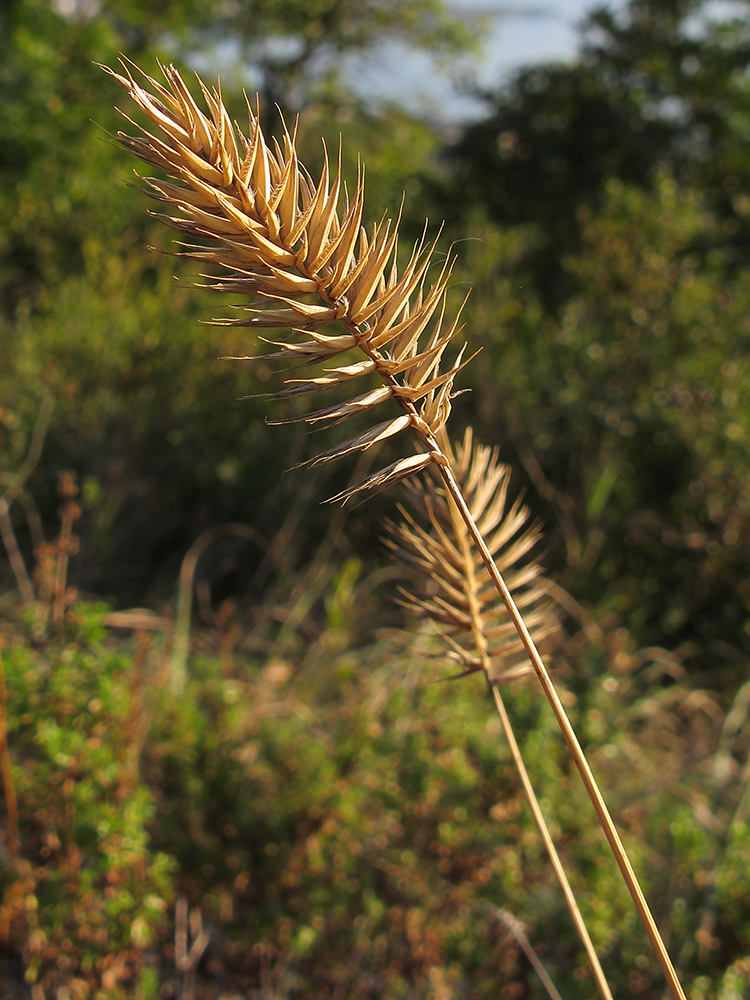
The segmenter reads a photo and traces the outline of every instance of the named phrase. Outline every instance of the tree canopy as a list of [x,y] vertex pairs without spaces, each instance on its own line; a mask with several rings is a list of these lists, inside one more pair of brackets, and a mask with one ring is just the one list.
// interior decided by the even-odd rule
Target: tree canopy
[[550,304],[570,289],[563,276],[562,257],[579,246],[581,210],[600,206],[609,179],[651,188],[662,170],[668,170],[681,183],[699,188],[724,222],[721,244],[731,251],[730,261],[747,259],[750,205],[743,191],[750,166],[750,85],[750,30],[745,1],[720,9],[706,0],[634,0],[617,10],[601,7],[590,13],[583,24],[580,56],[570,65],[549,64],[525,68],[494,93],[483,93],[489,113],[467,129],[448,152],[449,176],[447,191],[453,213],[479,204],[501,225],[534,223],[539,233],[538,280]]

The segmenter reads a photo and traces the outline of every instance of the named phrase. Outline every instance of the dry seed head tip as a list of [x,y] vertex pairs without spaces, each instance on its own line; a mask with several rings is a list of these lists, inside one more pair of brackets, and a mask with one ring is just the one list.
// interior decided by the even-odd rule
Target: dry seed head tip
[[[443,485],[424,479],[408,484],[413,516],[402,509],[401,523],[389,523],[387,542],[416,585],[402,590],[404,605],[417,617],[431,621],[449,648],[448,658],[459,665],[459,677],[484,670],[494,683],[514,680],[532,673],[521,643],[475,546],[471,544],[464,525]],[[497,451],[475,443],[469,428],[462,443],[453,448],[444,432],[440,434],[443,451],[450,455],[454,474],[472,514],[511,590],[536,643],[557,629],[558,623],[540,567],[531,554],[542,535],[539,523],[528,524],[529,512],[518,499],[508,507],[509,467],[499,462]]]
[[[166,86],[141,72],[142,86],[124,60],[119,73],[105,67],[146,115],[155,131],[135,125],[139,135],[118,134],[118,141],[135,156],[171,179],[145,178],[149,194],[164,206],[163,220],[194,240],[185,252],[222,270],[222,278],[211,282],[217,290],[253,296],[242,317],[215,320],[222,325],[287,330],[266,343],[276,349],[262,358],[291,362],[297,367],[324,363],[323,373],[286,379],[278,396],[312,394],[374,377],[379,384],[343,403],[315,410],[298,419],[313,423],[339,423],[393,399],[402,412],[312,460],[314,465],[360,451],[409,429],[418,451],[379,471],[334,499],[345,499],[366,488],[382,488],[434,463],[448,462],[438,438],[449,416],[455,377],[467,362],[462,350],[451,364],[442,367],[444,353],[460,329],[459,318],[445,319],[446,291],[453,261],[446,259],[433,283],[427,281],[436,245],[421,237],[399,274],[397,261],[399,220],[382,219],[368,234],[362,223],[364,184],[361,167],[353,191],[346,193],[339,160],[333,171],[326,153],[317,184],[298,159],[295,129],[283,128],[282,141],[266,142],[257,114],[247,99],[247,135],[230,118],[218,88],[210,89],[198,80],[208,114],[202,111],[174,66],[162,66]],[[341,356],[353,350],[359,357],[351,364]]]

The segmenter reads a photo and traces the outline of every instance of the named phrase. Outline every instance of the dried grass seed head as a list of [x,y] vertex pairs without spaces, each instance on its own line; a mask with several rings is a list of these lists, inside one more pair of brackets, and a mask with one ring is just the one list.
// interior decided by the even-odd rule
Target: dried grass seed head
[[[522,645],[481,557],[466,535],[465,527],[442,483],[422,479],[407,484],[414,516],[402,508],[402,521],[389,524],[387,542],[414,582],[411,588],[402,588],[403,603],[415,616],[432,621],[449,648],[449,657],[461,667],[460,676],[484,670],[497,682],[514,679],[531,673]],[[498,461],[497,451],[475,443],[470,427],[461,443],[453,449],[444,431],[441,435],[443,450],[450,455],[454,473],[472,514],[512,592],[536,643],[559,627],[541,568],[531,554],[541,537],[541,525],[529,522],[529,512],[519,498],[508,507],[509,467]]]
[[[446,462],[437,439],[450,414],[454,380],[465,363],[462,350],[452,364],[442,369],[444,353],[461,328],[459,318],[445,320],[446,292],[453,261],[445,260],[434,283],[428,284],[428,271],[435,258],[435,243],[421,237],[400,274],[397,265],[399,221],[385,218],[368,233],[363,225],[364,179],[361,167],[352,193],[345,194],[340,157],[333,171],[326,152],[317,184],[298,159],[295,130],[283,126],[282,141],[266,142],[257,112],[247,100],[247,135],[229,117],[219,88],[210,89],[198,80],[208,114],[202,111],[174,66],[162,66],[166,87],[144,73],[142,86],[124,60],[121,74],[103,66],[123,87],[154,126],[154,133],[125,118],[140,131],[135,137],[118,132],[118,140],[129,152],[172,179],[146,178],[149,194],[164,206],[163,220],[199,243],[187,246],[186,254],[222,269],[223,277],[210,283],[216,290],[251,295],[254,303],[242,308],[244,315],[214,321],[225,326],[286,330],[267,343],[276,350],[261,356],[300,365],[330,364],[354,349],[361,356],[355,363],[336,364],[306,378],[287,378],[279,396],[313,394],[376,376],[380,384],[342,404],[315,410],[301,418],[311,423],[339,423],[394,399],[402,412],[311,461],[315,464],[361,451],[411,428],[418,452],[393,463],[335,498],[344,500],[363,489],[382,488],[434,462]],[[328,328],[342,323],[345,334]]]

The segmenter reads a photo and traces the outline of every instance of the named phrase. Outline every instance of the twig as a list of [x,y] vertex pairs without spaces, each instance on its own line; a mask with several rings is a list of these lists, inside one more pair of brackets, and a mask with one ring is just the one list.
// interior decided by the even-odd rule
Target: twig
[[507,928],[513,936],[526,957],[539,977],[552,1000],[562,1000],[559,993],[526,935],[523,927],[518,920],[509,913],[492,905],[488,905],[487,909],[497,921]]
[[187,660],[189,650],[193,584],[197,564],[205,549],[220,537],[235,536],[248,540],[264,550],[268,548],[268,542],[262,534],[253,528],[245,525],[229,523],[212,528],[206,531],[195,540],[184,557],[180,572],[177,613],[174,629],[174,640],[172,656],[170,662],[170,686],[173,694],[180,694],[184,689],[187,676]]
[[[19,502],[24,509],[33,547],[35,549],[44,542],[43,529],[38,507],[32,496],[24,488],[15,488],[14,493],[14,502]],[[16,474],[0,472],[0,484],[15,486]]]
[[532,785],[497,683],[492,676],[492,668],[478,596],[479,588],[477,582],[470,534],[455,500],[452,496],[449,503],[455,536],[464,565],[463,574],[465,596],[469,606],[474,645],[481,661],[482,670],[505,734],[510,750],[533,816],[561,888],[571,917],[586,954],[599,992],[603,1000],[612,1000],[611,992],[586,926]]
[[35,603],[35,594],[17,543],[10,516],[8,504],[4,496],[0,500],[0,532],[12,570],[14,574],[24,605],[28,607]]
[[[553,1000],[561,1000],[560,994],[556,989],[540,958],[529,941],[522,926],[508,911],[500,909],[491,904],[478,901],[469,897],[462,901],[477,913],[482,911],[489,914],[504,925],[512,934],[537,973]],[[373,866],[379,869],[389,876],[407,885],[422,898],[431,892],[429,884],[415,877],[412,872],[407,873],[382,857],[373,860]]]
[[176,903],[175,914],[175,967],[184,976],[179,1000],[193,1000],[195,992],[195,983],[197,967],[210,939],[210,934],[203,929],[201,912],[197,908],[189,909],[188,902],[184,897],[180,897]]
[[574,618],[578,621],[588,640],[592,643],[599,645],[603,644],[604,640],[603,632],[581,604],[563,588],[551,580],[545,579],[542,584],[553,599],[558,604]]
[[16,869],[19,847],[17,799],[7,738],[7,705],[5,679],[2,655],[2,640],[0,636],[0,766],[6,803],[7,821],[7,845],[11,868]]
[[82,511],[74,499],[78,492],[74,472],[61,472],[58,490],[64,501],[61,511],[61,528],[57,548],[57,561],[54,584],[53,621],[59,625],[64,620],[67,593],[66,588],[69,557],[77,551],[77,539],[73,534],[73,524]]
[[[10,507],[14,501],[25,495],[23,487],[39,461],[53,406],[52,397],[47,393],[42,400],[27,454],[18,473],[0,473],[0,482],[7,483],[7,488],[0,498],[0,533],[24,603],[27,607],[35,603],[35,594],[17,543],[10,516]],[[28,496],[24,502],[35,548],[41,539],[41,525],[37,516],[33,517],[31,510],[36,510]]]
[[19,471],[14,476],[14,481],[3,494],[3,498],[10,506],[34,470],[40,458],[45,437],[49,426],[49,422],[54,405],[53,399],[50,394],[44,394],[27,455]]
[[[316,550],[315,556],[307,568],[301,585],[297,590],[297,600],[293,603],[274,644],[275,648],[283,648],[284,641],[297,629],[328,584],[335,571],[328,561],[331,554],[341,542],[349,510],[343,506],[338,508],[328,524],[326,532]],[[360,481],[366,474],[373,460],[373,450],[361,453],[349,480],[350,485]]]
[[579,534],[576,528],[572,511],[576,508],[572,498],[561,492],[550,483],[536,457],[530,449],[519,447],[518,452],[520,460],[539,493],[558,509],[559,520],[566,543],[568,565],[575,567],[580,563],[582,548]]

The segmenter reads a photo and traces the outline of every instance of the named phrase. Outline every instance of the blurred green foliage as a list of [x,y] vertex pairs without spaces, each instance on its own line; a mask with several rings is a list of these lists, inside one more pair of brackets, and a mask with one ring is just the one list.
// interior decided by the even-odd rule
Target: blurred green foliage
[[679,189],[670,177],[662,175],[653,194],[610,181],[602,208],[582,222],[582,251],[564,260],[577,288],[558,316],[549,317],[533,295],[515,286],[514,272],[497,261],[522,252],[524,237],[485,229],[485,243],[469,249],[465,269],[477,278],[470,320],[471,342],[482,341],[486,350],[476,363],[477,382],[467,405],[474,419],[499,439],[509,462],[520,456],[548,506],[547,520],[556,523],[563,584],[602,613],[615,611],[645,644],[662,643],[680,649],[709,686],[734,685],[748,648],[747,513],[747,358],[750,347],[750,273],[743,267],[727,278],[726,255],[718,248],[704,258],[693,250],[697,239],[710,240],[723,227],[695,193]]
[[[173,259],[171,235],[145,213],[146,202],[126,187],[133,179],[131,166],[108,138],[125,124],[112,105],[121,99],[94,62],[115,63],[121,50],[132,56],[169,57],[178,44],[213,52],[211,31],[231,31],[234,20],[221,26],[229,5],[195,4],[201,16],[192,21],[186,4],[143,5],[135,0],[114,0],[93,11],[83,3],[54,5],[45,0],[20,0],[3,11],[2,43],[9,58],[0,61],[0,119],[7,155],[0,153],[0,404],[0,464],[9,470],[20,463],[44,393],[55,400],[55,416],[33,486],[45,519],[54,521],[54,483],[61,468],[75,468],[84,486],[88,517],[81,529],[84,558],[78,585],[124,604],[168,594],[182,555],[199,532],[225,520],[251,521],[271,536],[295,504],[297,487],[280,473],[304,457],[297,433],[280,429],[270,436],[262,425],[268,402],[249,398],[271,391],[267,366],[252,369],[216,359],[249,352],[245,337],[197,324],[215,315],[216,304],[188,293],[199,268]],[[385,200],[396,210],[404,187],[419,195],[418,171],[438,142],[429,129],[396,108],[376,116],[352,96],[335,88],[320,91],[298,66],[296,84],[313,89],[300,127],[311,168],[321,157],[321,133],[335,149],[341,130],[353,136],[346,153],[349,175],[356,174],[357,153],[366,155],[374,178],[370,194],[377,214]],[[431,0],[406,4],[327,5],[340,33],[334,49],[363,46],[375,34],[404,33],[418,44],[458,46],[467,33]],[[298,12],[299,31],[326,33],[326,5],[286,4]],[[302,550],[321,533],[324,516],[313,502]],[[278,16],[270,7],[254,31],[280,31]],[[239,5],[235,18],[247,18],[247,5]],[[315,500],[328,495],[320,484]]]
[[[125,639],[105,607],[71,605],[63,625],[30,643],[31,621],[5,624],[3,661],[21,848],[6,861],[0,931],[23,958],[26,979],[77,997],[184,996],[190,981],[201,997],[250,996],[260,987],[274,996],[471,997],[546,995],[514,939],[512,920],[520,921],[563,996],[593,988],[562,900],[553,884],[497,720],[476,683],[427,683],[445,673],[434,636],[420,634],[409,652],[391,635],[361,645],[372,607],[369,581],[352,566],[332,586],[336,616],[307,618],[303,645],[294,634],[273,635],[275,600],[241,641],[231,622],[195,631],[191,681],[178,698],[167,689],[168,643],[142,632]],[[621,627],[593,647],[580,635],[551,652],[570,712],[608,794],[657,918],[679,961],[690,996],[739,997],[750,951],[746,877],[750,853],[743,782],[735,780],[750,747],[746,711],[737,730],[716,741],[720,702],[688,681],[676,658],[657,648],[639,650]],[[617,992],[650,998],[662,995],[661,978],[548,708],[536,691],[522,686],[506,694],[523,751],[606,971]],[[207,935],[197,959],[179,964],[180,905],[191,915],[189,943]]]

